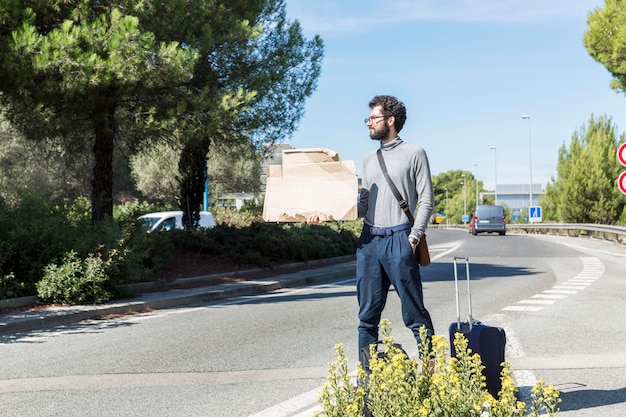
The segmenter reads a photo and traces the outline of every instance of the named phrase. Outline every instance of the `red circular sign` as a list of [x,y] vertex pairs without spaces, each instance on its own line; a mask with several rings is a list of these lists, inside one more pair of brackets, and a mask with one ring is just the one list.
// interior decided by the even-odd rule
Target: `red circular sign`
[[626,143],[622,143],[618,149],[617,153],[617,157],[620,163],[624,166],[626,166]]
[[626,171],[625,171],[621,173],[618,178],[618,187],[622,193],[626,195]]

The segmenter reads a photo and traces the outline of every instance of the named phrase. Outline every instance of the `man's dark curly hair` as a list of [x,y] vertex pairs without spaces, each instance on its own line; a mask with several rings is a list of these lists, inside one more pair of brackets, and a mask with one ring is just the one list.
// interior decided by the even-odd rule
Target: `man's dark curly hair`
[[382,114],[386,117],[394,116],[395,121],[394,126],[397,133],[399,133],[405,124],[406,118],[406,106],[394,96],[382,95],[377,95],[369,103],[370,110],[380,105],[382,109]]

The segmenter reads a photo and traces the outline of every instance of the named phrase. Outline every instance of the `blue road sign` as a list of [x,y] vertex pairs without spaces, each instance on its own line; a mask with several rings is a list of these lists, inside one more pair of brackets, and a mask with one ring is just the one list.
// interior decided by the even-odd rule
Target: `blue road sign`
[[533,206],[529,207],[529,217],[531,222],[541,222],[542,220],[542,207],[540,206]]

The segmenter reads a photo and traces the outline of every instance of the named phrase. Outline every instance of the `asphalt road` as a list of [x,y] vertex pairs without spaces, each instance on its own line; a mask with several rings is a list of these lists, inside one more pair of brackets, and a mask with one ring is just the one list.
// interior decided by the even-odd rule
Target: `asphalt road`
[[[356,343],[357,309],[353,279],[206,304],[167,309],[109,320],[92,320],[36,332],[0,337],[0,416],[227,416],[264,417],[311,416],[316,406],[317,393],[325,379],[328,362],[334,360],[333,345],[343,343],[351,364],[356,365]],[[624,273],[626,250],[610,243],[570,238],[482,235],[475,237],[458,230],[431,230],[428,237],[434,264],[422,270],[426,300],[438,334],[444,334],[456,315],[452,262],[452,256],[469,256],[471,264],[473,316],[486,323],[504,326],[507,332],[507,360],[512,363],[516,382],[523,394],[539,377],[561,390],[563,416],[595,416],[622,417],[626,415],[626,335],[618,325],[626,313]],[[416,351],[411,333],[402,326],[397,296],[391,292],[384,316],[392,321],[395,337],[413,355]]]

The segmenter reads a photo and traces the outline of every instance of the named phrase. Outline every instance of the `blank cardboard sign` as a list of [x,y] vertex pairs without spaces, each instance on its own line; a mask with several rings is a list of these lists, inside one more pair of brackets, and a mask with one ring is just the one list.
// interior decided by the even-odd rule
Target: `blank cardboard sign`
[[331,150],[323,148],[309,148],[283,150],[283,160],[282,165],[273,165],[267,166],[267,174],[266,191],[263,214],[263,220],[270,222],[304,222],[312,214],[318,214],[322,220],[355,220],[357,216],[358,181],[354,161],[341,161],[337,153]]

